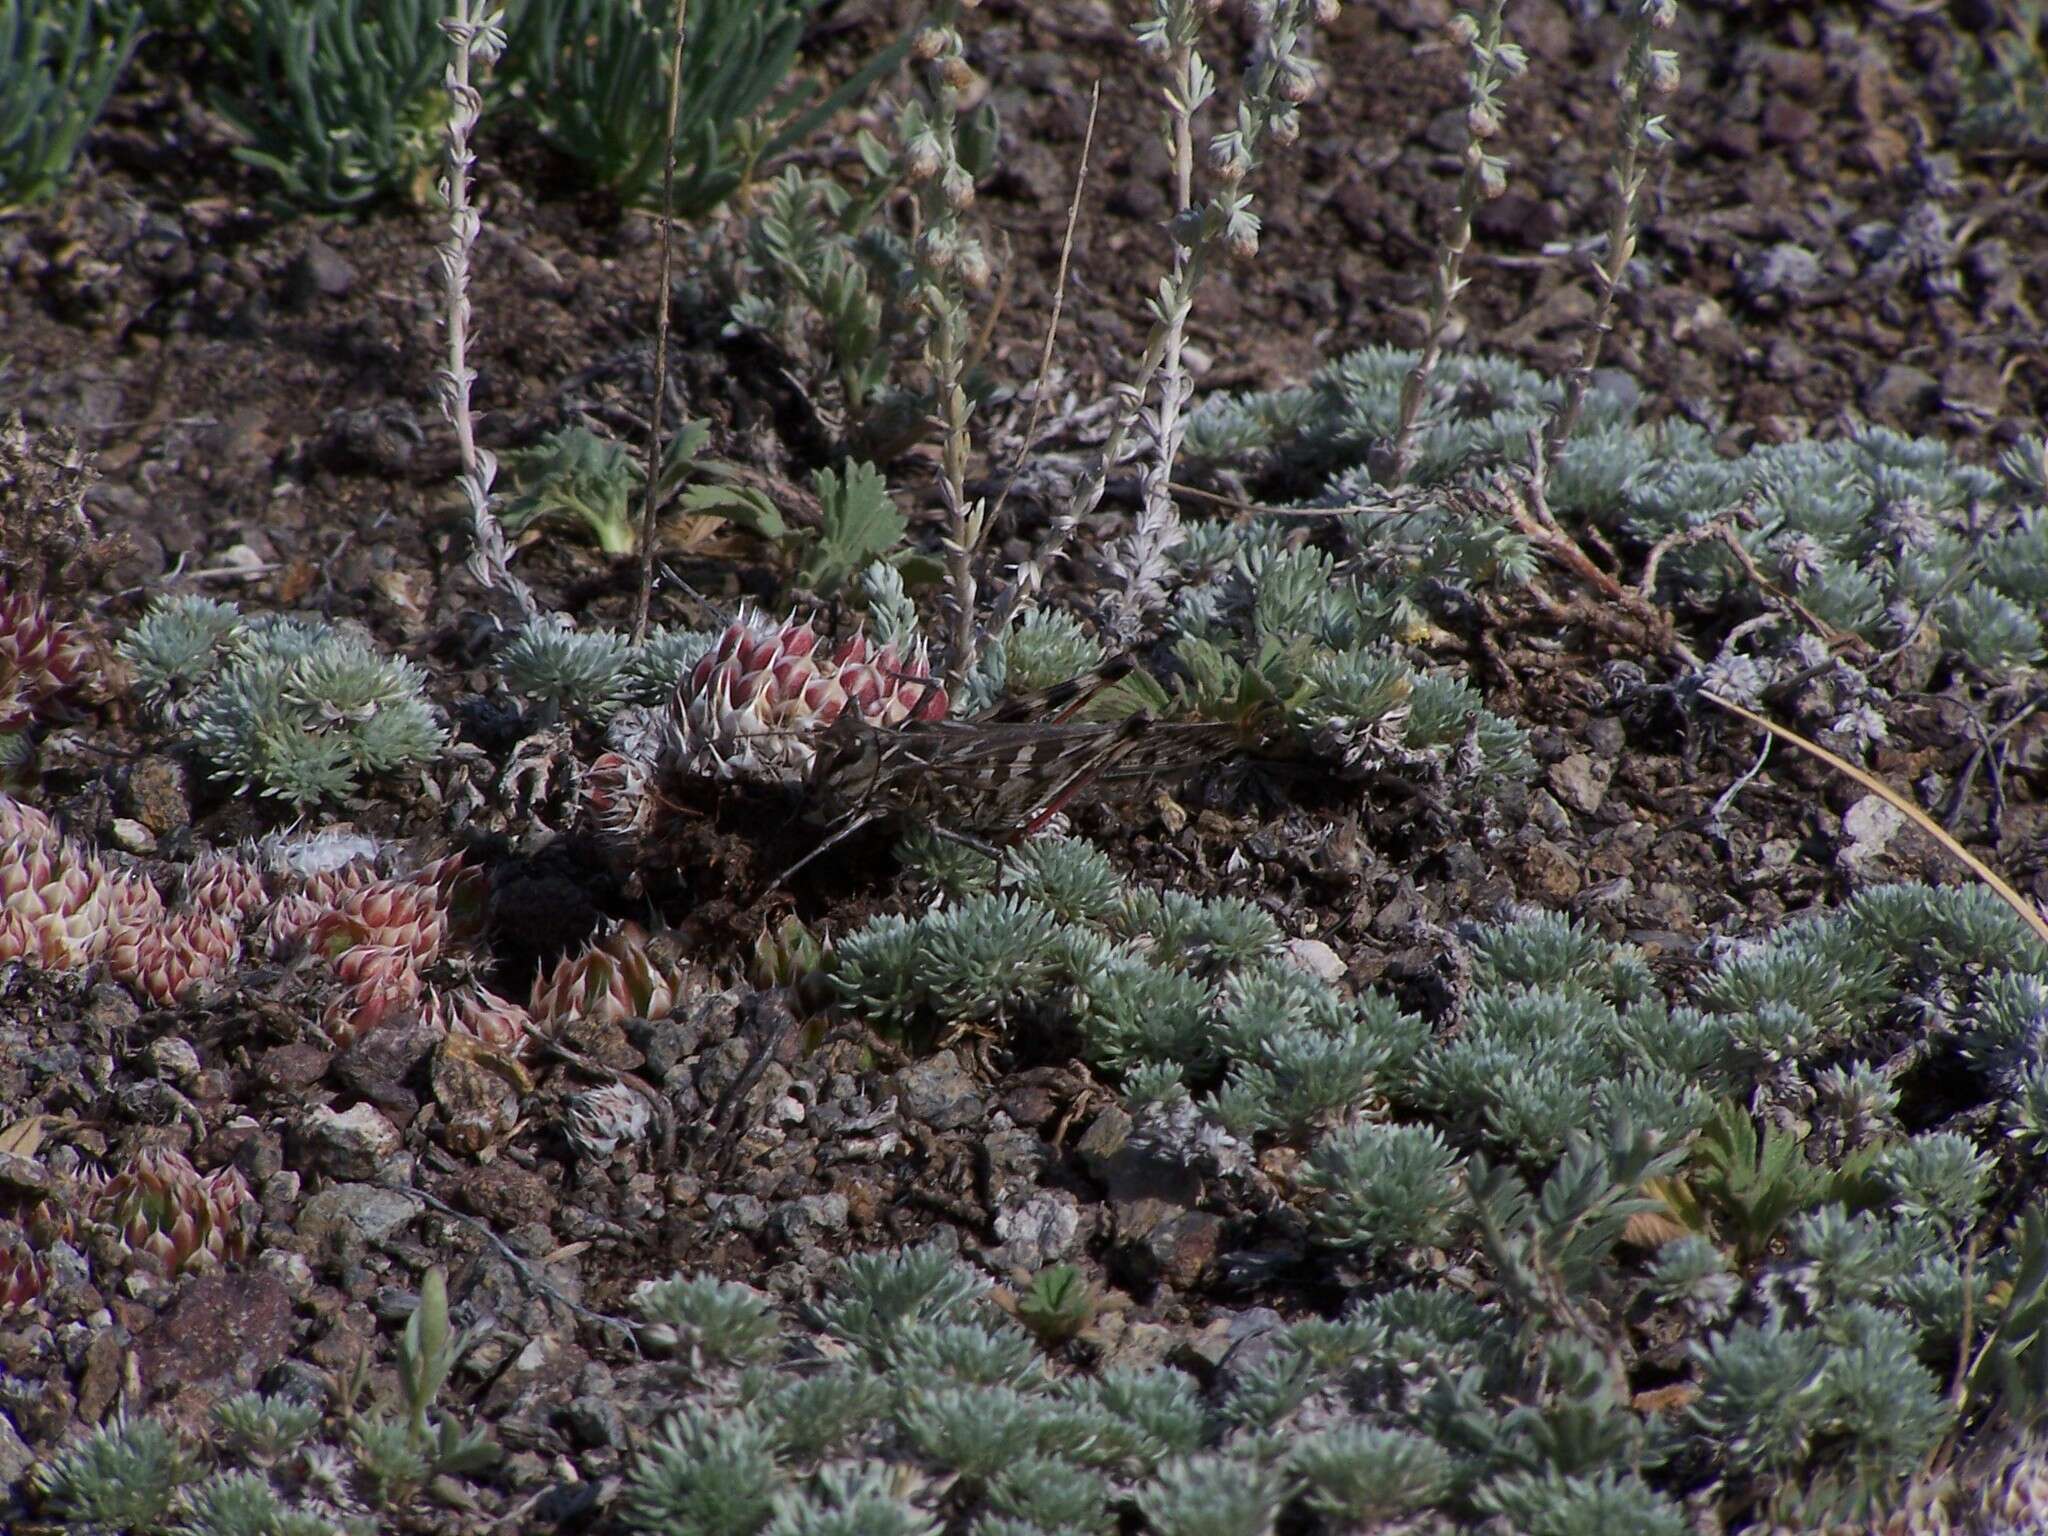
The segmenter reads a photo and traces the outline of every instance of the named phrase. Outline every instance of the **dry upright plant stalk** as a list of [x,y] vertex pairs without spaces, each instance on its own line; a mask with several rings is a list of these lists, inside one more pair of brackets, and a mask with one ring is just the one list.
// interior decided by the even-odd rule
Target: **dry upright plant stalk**
[[674,178],[683,58],[687,40],[688,0],[676,0],[667,107],[666,142],[663,156],[661,238],[656,314],[655,360],[641,526],[641,568],[632,635],[634,645],[644,644],[649,622],[655,563],[655,541],[658,491],[661,481],[663,407],[667,390],[667,368],[673,253]]
[[1651,47],[1653,33],[1671,28],[1677,13],[1676,0],[1630,0],[1630,34],[1627,54],[1615,84],[1622,104],[1614,163],[1610,171],[1612,199],[1610,221],[1601,258],[1594,264],[1599,291],[1594,314],[1588,322],[1581,351],[1567,377],[1565,397],[1544,431],[1544,453],[1548,463],[1555,466],[1573,430],[1608,333],[1614,301],[1636,247],[1636,204],[1647,173],[1646,156],[1669,140],[1661,115],[1650,112],[1649,99],[1675,92],[1679,78],[1676,52]]
[[485,587],[507,593],[525,622],[539,616],[539,604],[525,584],[509,570],[509,545],[489,505],[498,462],[493,454],[477,445],[471,394],[476,375],[468,363],[468,345],[473,313],[468,294],[471,255],[481,228],[481,213],[471,201],[469,177],[476,159],[470,140],[482,116],[483,98],[471,79],[472,59],[490,63],[502,54],[507,36],[484,0],[449,0],[451,13],[440,22],[454,49],[445,80],[452,104],[447,129],[448,165],[439,187],[448,211],[448,237],[437,249],[445,284],[447,360],[436,376],[441,405],[456,434],[461,465],[459,483],[471,510],[472,544],[467,567]]
[[1384,483],[1399,488],[1413,468],[1422,413],[1454,317],[1457,299],[1470,280],[1461,275],[1462,259],[1470,243],[1480,204],[1500,196],[1506,189],[1506,161],[1485,146],[1501,129],[1500,89],[1505,80],[1526,70],[1524,50],[1503,38],[1505,0],[1490,0],[1482,17],[1460,12],[1448,28],[1454,41],[1468,51],[1465,161],[1451,218],[1439,242],[1432,271],[1426,339],[1405,380]]

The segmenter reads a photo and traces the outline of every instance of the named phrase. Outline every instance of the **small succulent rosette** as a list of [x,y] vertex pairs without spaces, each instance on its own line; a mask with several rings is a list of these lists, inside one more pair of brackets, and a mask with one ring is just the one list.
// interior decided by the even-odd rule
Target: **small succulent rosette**
[[949,694],[933,675],[924,648],[876,644],[859,632],[828,647],[809,622],[775,622],[743,613],[679,681],[667,709],[665,758],[674,770],[695,776],[753,782],[800,783],[810,772],[821,736],[849,712],[871,726],[887,729],[945,718]]

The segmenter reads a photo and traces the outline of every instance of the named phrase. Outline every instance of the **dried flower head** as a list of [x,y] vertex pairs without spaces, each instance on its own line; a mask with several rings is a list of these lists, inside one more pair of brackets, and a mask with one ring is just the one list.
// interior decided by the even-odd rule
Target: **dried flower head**
[[485,919],[490,883],[488,874],[481,868],[471,865],[466,854],[458,852],[436,859],[414,871],[409,880],[416,885],[433,892],[442,910],[450,939],[457,940],[475,937],[481,930]]
[[622,1144],[632,1144],[645,1136],[653,1117],[643,1096],[624,1083],[610,1083],[576,1095],[567,1105],[564,1129],[570,1141],[587,1156],[609,1157]]
[[110,948],[127,933],[163,925],[167,912],[166,905],[156,885],[140,871],[131,869],[113,869],[106,872],[103,883]]
[[481,986],[471,985],[452,991],[435,991],[429,994],[421,1014],[424,1021],[446,1033],[464,1035],[508,1056],[517,1056],[530,1041],[534,1020],[526,1008]]
[[447,934],[447,916],[437,887],[414,880],[386,879],[338,894],[328,910],[313,924],[308,940],[314,950],[333,958],[361,945],[403,950],[415,963],[425,963],[441,953]]
[[0,967],[18,960],[31,959],[40,967],[40,949],[34,925],[20,913],[0,906]]
[[222,850],[208,850],[194,860],[185,875],[185,896],[192,905],[227,917],[238,922],[268,904],[270,899],[260,869],[247,859]]
[[425,989],[414,956],[406,947],[362,943],[333,957],[333,970],[344,986],[342,995],[322,1011],[321,1026],[337,1046],[345,1048],[368,1032],[419,1006]]
[[174,1008],[210,981],[232,970],[243,954],[233,915],[201,907],[181,907],[168,912],[156,888],[136,874],[123,874],[109,882],[111,913],[106,929],[106,968],[118,981],[158,1008]]
[[25,1309],[40,1295],[47,1281],[47,1269],[33,1247],[22,1234],[9,1227],[0,1238],[0,1317]]
[[[167,1008],[192,1000],[206,985],[233,970],[241,951],[234,917],[203,908],[184,907],[150,921],[126,921],[112,934],[107,951],[109,972],[152,1005]],[[123,898],[128,912],[148,912],[148,902],[127,886]]]
[[331,910],[327,905],[303,894],[292,892],[279,897],[268,910],[258,931],[258,949],[273,959],[284,959],[299,949],[316,923]]
[[53,850],[62,839],[61,834],[45,813],[32,805],[0,793],[0,850],[15,845],[23,846],[40,845]]
[[601,754],[584,774],[581,793],[591,823],[602,837],[618,841],[630,841],[647,832],[653,821],[655,804],[648,792],[651,777],[647,759],[614,751]]

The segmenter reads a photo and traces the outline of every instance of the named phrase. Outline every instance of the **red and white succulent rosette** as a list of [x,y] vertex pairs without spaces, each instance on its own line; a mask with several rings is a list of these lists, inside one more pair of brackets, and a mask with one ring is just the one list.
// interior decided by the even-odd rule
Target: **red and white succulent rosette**
[[721,779],[790,783],[806,777],[815,759],[818,739],[849,710],[868,724],[884,728],[945,718],[949,696],[932,674],[922,644],[903,651],[857,633],[828,648],[809,622],[773,622],[756,615],[741,615],[679,682],[669,705],[667,747],[672,764],[683,771]]

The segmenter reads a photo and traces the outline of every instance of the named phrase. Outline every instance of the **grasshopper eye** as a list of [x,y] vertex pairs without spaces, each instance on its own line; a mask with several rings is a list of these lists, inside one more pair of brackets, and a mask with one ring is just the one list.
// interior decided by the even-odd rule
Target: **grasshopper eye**
[[812,781],[815,788],[826,791],[845,791],[872,775],[878,748],[871,735],[858,730],[856,717],[850,712],[836,721],[820,744],[814,762]]

